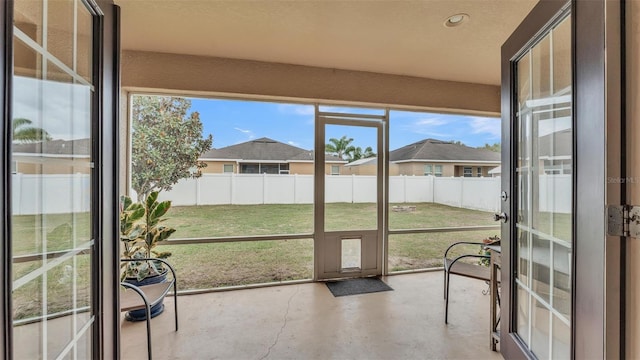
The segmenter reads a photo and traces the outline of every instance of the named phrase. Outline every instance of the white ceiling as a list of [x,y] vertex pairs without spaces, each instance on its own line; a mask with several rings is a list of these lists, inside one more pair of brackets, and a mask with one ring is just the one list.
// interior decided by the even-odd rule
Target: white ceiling
[[[243,59],[413,76],[436,79],[498,85],[500,81],[500,47],[538,0],[424,0],[420,1],[364,0],[335,1],[327,0],[265,0],[261,1],[185,0],[115,0],[122,10],[122,46],[124,50],[136,50]],[[465,12],[471,19],[462,25],[450,28],[443,25],[448,16]]]

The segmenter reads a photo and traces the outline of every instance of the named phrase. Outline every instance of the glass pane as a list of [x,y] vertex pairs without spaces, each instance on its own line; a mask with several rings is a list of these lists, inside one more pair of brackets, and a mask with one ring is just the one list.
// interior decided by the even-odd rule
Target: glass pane
[[528,343],[529,339],[529,329],[531,324],[529,320],[530,316],[529,302],[530,296],[526,289],[519,285],[517,287],[517,302],[516,313],[517,331],[519,335],[524,341]]
[[563,245],[554,244],[554,250],[553,254],[554,261],[553,265],[554,269],[553,292],[553,307],[568,319],[571,317],[571,289],[571,253],[570,248]]
[[555,360],[556,359],[570,359],[571,334],[570,327],[566,323],[562,321],[557,317],[553,316],[552,324],[553,328],[552,347],[552,351],[551,358]]
[[531,97],[533,99],[541,99],[551,95],[551,51],[550,47],[551,43],[550,36],[546,36],[535,46],[531,50],[531,88],[532,92]]
[[74,37],[74,0],[57,0],[55,1],[47,1],[48,14],[47,15],[47,50],[54,56],[68,67],[74,69],[73,59]]
[[42,46],[42,29],[43,27],[42,22],[43,18],[42,14],[43,10],[43,0],[21,0],[19,1],[14,1],[14,24],[19,30],[38,44]]
[[[331,125],[326,125],[325,130],[326,153],[325,158],[325,231],[354,230],[366,230],[377,229],[378,206],[377,201],[378,190],[377,185],[378,178],[377,169],[377,128],[353,126]],[[331,175],[331,166],[339,166],[341,175]]]
[[80,339],[76,344],[75,351],[77,355],[76,359],[90,359],[94,357],[92,353],[92,346],[91,348],[92,340],[92,328],[88,328],[84,335]]
[[349,270],[350,269],[357,270],[361,269],[361,239],[341,239],[341,269],[345,270],[345,269]]
[[[518,215],[516,221],[518,232],[518,278],[524,286],[519,289],[516,300],[518,309],[523,305],[531,304],[531,318],[518,315],[518,333],[538,358],[548,358],[553,355],[549,343],[551,335],[550,313],[552,309],[564,315],[565,322],[569,322],[571,311],[572,211],[573,179],[571,77],[571,39],[570,18],[566,18],[546,35],[526,54],[518,61],[516,69],[518,84],[517,137],[515,146],[517,150],[516,186]],[[529,326],[522,322],[530,321]],[[535,293],[534,298],[528,291]],[[570,332],[568,325],[565,330]]]
[[69,259],[53,267],[47,271],[47,301],[46,305],[47,309],[47,313],[56,317],[46,321],[48,332],[48,350],[49,358],[56,358],[74,337],[73,330],[74,317],[71,312],[74,310],[74,266],[73,259]]
[[552,31],[553,41],[553,88],[555,93],[571,92],[571,83],[572,79],[571,74],[571,18],[569,16]]
[[[32,4],[31,13],[17,16],[14,41],[13,116],[12,160],[15,172],[12,176],[12,226],[13,288],[14,348],[18,358],[74,358],[76,332],[91,319],[91,281],[92,225],[90,220],[91,198],[91,108],[92,92],[90,86],[75,83],[73,57],[76,35],[74,31],[74,6],[82,1],[47,1],[46,14],[37,6],[46,2],[20,1],[16,3],[16,12],[27,4]],[[44,61],[42,50],[22,40],[20,30],[41,44],[60,61]],[[39,21],[31,21],[33,27],[25,26],[22,17],[43,16],[44,30]],[[46,41],[39,39],[43,35],[47,36]],[[84,51],[89,51],[91,43]]]
[[[43,345],[42,340],[44,331],[43,326],[47,323],[39,321],[30,321],[15,323],[17,318],[14,311],[13,343],[14,357],[16,359],[38,359],[42,357],[43,351]],[[18,304],[14,303],[14,309],[15,309]],[[23,310],[18,310],[18,312],[23,312]]]
[[535,292],[546,301],[550,302],[549,298],[550,294],[550,241],[541,238],[533,234],[532,239],[532,286],[532,290]]
[[528,276],[529,272],[530,253],[531,249],[530,242],[530,234],[527,232],[519,229],[517,230],[518,242],[518,256],[519,260],[517,266],[518,279],[525,285],[529,286]]
[[550,313],[548,308],[534,298],[532,298],[531,317],[531,321],[532,325],[531,330],[531,349],[538,359],[549,359],[550,357],[549,351],[550,347],[549,341],[550,337]]
[[527,100],[531,99],[531,68],[530,70],[531,62],[531,52],[525,54],[522,59],[518,62],[517,75],[518,105],[518,109],[523,109]]
[[76,72],[90,83],[92,83],[92,16],[82,1],[76,1],[77,11],[77,48]]
[[20,40],[14,38],[14,74],[18,77],[34,78],[38,79],[42,79],[42,65],[41,63],[42,59],[41,55],[28,46]]

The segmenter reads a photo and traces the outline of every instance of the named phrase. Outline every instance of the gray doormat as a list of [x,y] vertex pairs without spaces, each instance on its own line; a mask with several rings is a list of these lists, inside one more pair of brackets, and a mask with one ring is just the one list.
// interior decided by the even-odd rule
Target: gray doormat
[[370,277],[368,278],[360,278],[327,282],[326,285],[335,297],[361,294],[394,290],[377,277]]

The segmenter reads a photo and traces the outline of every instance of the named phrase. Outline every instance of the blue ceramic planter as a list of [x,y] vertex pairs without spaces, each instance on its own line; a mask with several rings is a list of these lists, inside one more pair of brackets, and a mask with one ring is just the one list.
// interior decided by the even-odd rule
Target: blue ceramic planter
[[[159,283],[166,282],[167,273],[165,271],[163,274],[152,276],[139,281],[135,278],[126,278],[124,281],[131,284],[137,286],[149,285]],[[134,310],[130,311],[125,314],[125,319],[129,321],[141,321],[146,320],[146,313],[144,309]],[[164,311],[164,305],[162,300],[161,302],[151,307],[151,319],[160,314]]]

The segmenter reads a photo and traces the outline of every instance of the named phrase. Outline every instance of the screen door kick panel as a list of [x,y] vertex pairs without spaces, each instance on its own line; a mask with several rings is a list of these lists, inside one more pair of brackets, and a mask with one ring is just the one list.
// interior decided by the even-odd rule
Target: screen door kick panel
[[325,233],[323,242],[325,254],[334,254],[334,256],[325,256],[323,263],[324,267],[323,272],[326,277],[350,277],[359,276],[376,275],[380,265],[379,263],[381,249],[378,242],[379,231],[372,231],[336,232],[329,232]]

